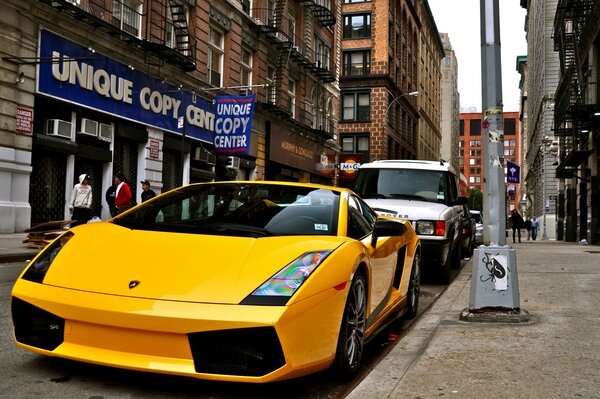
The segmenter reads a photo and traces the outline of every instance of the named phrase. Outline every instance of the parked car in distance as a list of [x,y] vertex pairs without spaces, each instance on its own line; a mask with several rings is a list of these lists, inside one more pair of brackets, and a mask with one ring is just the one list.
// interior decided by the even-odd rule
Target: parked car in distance
[[449,282],[451,269],[460,267],[462,258],[461,254],[460,235],[462,220],[463,205],[467,203],[466,197],[460,196],[458,175],[450,164],[444,161],[398,160],[381,160],[361,165],[354,184],[354,191],[377,212],[381,215],[397,217],[409,220],[420,239],[422,246],[422,263],[433,279],[445,284]]
[[473,251],[475,247],[476,237],[476,225],[475,218],[471,214],[467,205],[463,205],[462,217],[461,232],[461,253],[463,258],[469,258],[473,255]]
[[484,244],[483,243],[483,220],[481,212],[476,210],[471,210],[470,212],[474,219],[476,223],[475,242],[476,246]]

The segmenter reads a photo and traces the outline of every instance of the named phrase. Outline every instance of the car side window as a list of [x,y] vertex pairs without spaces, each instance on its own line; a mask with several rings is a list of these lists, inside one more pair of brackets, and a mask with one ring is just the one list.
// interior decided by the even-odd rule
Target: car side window
[[456,180],[455,176],[451,173],[446,173],[448,183],[447,184],[447,204],[451,204],[457,198],[458,194],[456,187]]
[[378,216],[377,215],[363,200],[357,197],[354,197],[360,206],[361,212],[368,223],[370,227],[370,231],[374,230],[374,226]]
[[352,196],[349,196],[348,201],[348,231],[347,233],[348,237],[356,239],[361,239],[371,233],[372,227],[363,213],[361,206],[356,197]]

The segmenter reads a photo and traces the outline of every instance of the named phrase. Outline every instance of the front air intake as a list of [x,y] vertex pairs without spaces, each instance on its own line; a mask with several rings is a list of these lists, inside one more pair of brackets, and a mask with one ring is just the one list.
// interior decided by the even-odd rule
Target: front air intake
[[263,376],[281,367],[286,363],[276,331],[273,327],[250,328],[190,333],[188,336],[196,371],[200,373],[248,376]]
[[26,302],[16,297],[12,297],[11,306],[15,337],[18,342],[27,345],[51,351],[58,347],[64,341],[64,327],[65,323],[64,319]]

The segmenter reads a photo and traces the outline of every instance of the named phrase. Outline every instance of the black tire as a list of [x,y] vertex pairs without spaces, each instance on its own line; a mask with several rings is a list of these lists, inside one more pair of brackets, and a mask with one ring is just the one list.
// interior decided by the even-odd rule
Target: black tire
[[449,253],[446,255],[446,259],[440,270],[436,279],[440,284],[448,284],[450,280],[451,271],[452,267],[452,260],[454,252],[452,249],[449,249]]
[[358,370],[361,362],[364,345],[364,334],[366,326],[366,315],[367,291],[366,280],[362,274],[357,274],[353,280],[348,295],[344,309],[333,368],[337,375],[344,379],[350,378],[354,376]]
[[407,296],[406,310],[403,318],[410,319],[414,318],[417,314],[419,301],[420,291],[421,268],[420,263],[420,254],[417,252],[414,257],[413,262]]
[[452,253],[451,261],[451,265],[452,269],[460,269],[462,257],[462,249],[460,243],[461,242],[457,242],[455,246],[454,250]]

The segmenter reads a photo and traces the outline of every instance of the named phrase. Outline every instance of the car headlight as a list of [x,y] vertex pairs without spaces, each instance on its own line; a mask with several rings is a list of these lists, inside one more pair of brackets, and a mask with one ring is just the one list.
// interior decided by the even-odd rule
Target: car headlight
[[416,233],[419,235],[428,235],[445,236],[445,221],[416,221]]
[[28,267],[22,278],[26,280],[39,283],[43,282],[45,275],[51,264],[58,254],[71,238],[74,235],[70,230],[59,237],[44,249],[43,248],[42,252]]
[[333,251],[329,250],[307,252],[297,258],[282,269],[259,287],[240,303],[244,305],[284,305],[313,272],[327,257]]

